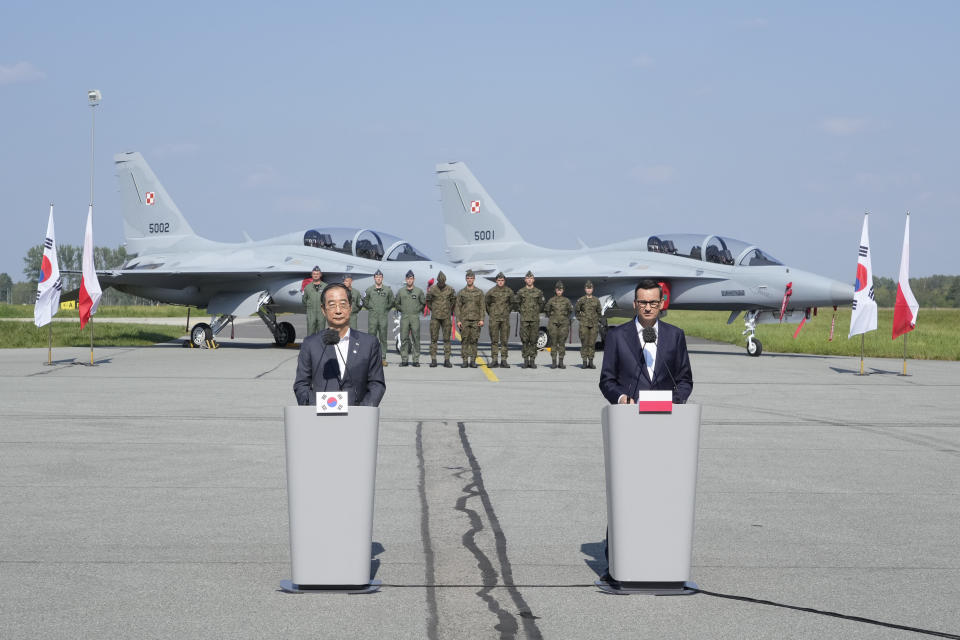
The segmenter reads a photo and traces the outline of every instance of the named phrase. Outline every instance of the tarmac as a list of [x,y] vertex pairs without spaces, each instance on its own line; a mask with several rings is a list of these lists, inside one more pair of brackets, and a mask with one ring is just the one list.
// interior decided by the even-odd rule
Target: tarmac
[[[420,368],[399,368],[396,352],[389,355],[377,467],[372,573],[384,586],[371,595],[286,594],[278,586],[290,576],[282,407],[294,403],[292,388],[298,349],[274,347],[268,337],[230,337],[227,329],[215,350],[184,349],[179,342],[139,348],[96,348],[92,367],[88,348],[57,348],[48,367],[46,349],[0,350],[0,638],[204,638],[908,638],[932,631],[947,637],[960,636],[960,362],[908,361],[908,377],[900,376],[902,361],[867,358],[865,377],[856,358],[777,354],[749,358],[743,348],[689,340],[695,384],[691,401],[703,405],[692,579],[706,593],[672,597],[607,595],[592,584],[605,569],[602,546],[606,521],[598,370],[582,370],[576,344],[568,353],[566,370],[551,370],[543,352],[537,370],[521,370],[516,349],[509,369],[428,369],[425,342]],[[258,331],[256,323],[237,323],[235,335]]]

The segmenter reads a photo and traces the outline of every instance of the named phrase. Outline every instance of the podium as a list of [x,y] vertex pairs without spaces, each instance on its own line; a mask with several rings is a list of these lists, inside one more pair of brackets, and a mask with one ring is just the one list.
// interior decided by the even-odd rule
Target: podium
[[622,594],[682,595],[694,593],[697,586],[689,581],[692,551],[701,408],[698,404],[673,405],[671,413],[638,413],[637,405],[608,405],[603,408],[602,417],[608,524],[608,572],[613,581],[597,581],[596,585],[605,591]]
[[379,423],[379,407],[350,406],[348,415],[317,415],[316,406],[289,406],[284,408],[284,422],[292,579],[281,583],[281,590],[294,593],[313,592],[369,593],[378,590],[381,581],[370,581],[374,495]]

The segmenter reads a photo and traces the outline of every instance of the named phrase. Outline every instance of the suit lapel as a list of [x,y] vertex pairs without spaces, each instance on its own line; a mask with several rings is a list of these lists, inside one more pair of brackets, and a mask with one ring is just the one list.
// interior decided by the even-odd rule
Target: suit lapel
[[627,325],[624,325],[627,330],[626,340],[627,348],[632,355],[637,365],[642,372],[642,376],[649,381],[649,377],[642,350],[642,346],[636,328],[636,318]]
[[352,331],[348,345],[349,351],[347,358],[345,370],[343,377],[344,386],[351,377],[351,373],[354,367],[356,367],[360,358],[359,352],[360,350],[360,342]]

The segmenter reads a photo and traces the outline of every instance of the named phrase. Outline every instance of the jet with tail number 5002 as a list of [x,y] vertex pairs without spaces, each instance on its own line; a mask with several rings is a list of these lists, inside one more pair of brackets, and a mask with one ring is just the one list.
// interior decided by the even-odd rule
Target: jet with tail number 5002
[[729,325],[744,311],[748,354],[759,357],[763,347],[755,335],[757,323],[799,322],[818,307],[850,304],[853,296],[853,286],[785,265],[755,245],[714,234],[657,234],[600,246],[566,250],[546,248],[527,243],[463,162],[438,164],[436,168],[440,188],[446,251],[451,262],[487,277],[502,270],[511,288],[522,286],[524,273],[530,270],[550,287],[555,279],[563,279],[569,291],[581,291],[586,280],[592,280],[606,315],[633,315],[632,304],[636,282],[647,277],[663,284],[665,299],[664,312],[669,309],[730,310]]
[[309,229],[264,240],[239,243],[216,242],[197,236],[139,152],[128,152],[114,156],[120,190],[126,250],[131,256],[120,269],[98,272],[100,283],[137,296],[167,303],[203,307],[211,314],[211,323],[201,322],[192,327],[190,337],[195,346],[204,347],[234,318],[258,313],[280,346],[295,342],[294,325],[276,319],[277,312],[303,312],[302,288],[314,265],[322,266],[325,282],[339,282],[346,273],[354,277],[353,287],[362,292],[373,283],[373,274],[379,269],[384,275],[384,286],[402,287],[406,272],[412,269],[420,283],[426,283],[444,269],[449,277],[463,279],[465,270],[429,259],[403,239],[371,229],[337,227]]

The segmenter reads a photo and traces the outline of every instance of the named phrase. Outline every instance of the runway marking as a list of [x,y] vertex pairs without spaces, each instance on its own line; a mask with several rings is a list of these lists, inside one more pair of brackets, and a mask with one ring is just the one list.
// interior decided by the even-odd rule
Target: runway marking
[[[478,355],[476,361],[487,378],[492,382],[499,382],[498,378],[487,365],[486,361],[482,357]],[[454,329],[456,339],[462,341],[459,331]]]

